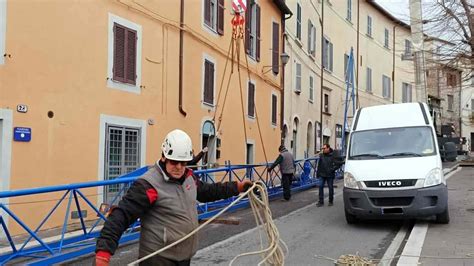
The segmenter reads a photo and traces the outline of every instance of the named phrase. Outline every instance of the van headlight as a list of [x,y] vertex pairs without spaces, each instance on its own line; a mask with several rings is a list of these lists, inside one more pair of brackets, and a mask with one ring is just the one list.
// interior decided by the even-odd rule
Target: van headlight
[[425,178],[424,187],[428,187],[438,185],[445,182],[444,176],[442,171],[440,168],[436,168],[434,169],[433,169],[427,174]]
[[348,172],[345,172],[344,175],[344,186],[348,188],[355,189],[359,189],[358,183],[357,182],[352,174]]

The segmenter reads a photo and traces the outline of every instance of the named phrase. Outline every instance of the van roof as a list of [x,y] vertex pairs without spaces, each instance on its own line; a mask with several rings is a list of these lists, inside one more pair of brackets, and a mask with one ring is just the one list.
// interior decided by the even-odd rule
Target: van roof
[[[404,103],[400,104],[395,104],[381,105],[361,108],[353,123],[353,130],[358,131],[385,128],[402,127],[419,126],[430,125],[432,124],[428,106],[424,103]],[[423,113],[422,107],[424,111]]]

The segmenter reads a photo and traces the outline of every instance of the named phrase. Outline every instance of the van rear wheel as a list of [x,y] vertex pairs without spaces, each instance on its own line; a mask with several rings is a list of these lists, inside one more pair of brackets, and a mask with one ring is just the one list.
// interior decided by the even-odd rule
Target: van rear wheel
[[448,207],[446,207],[445,211],[444,211],[441,213],[436,215],[436,223],[443,224],[448,224],[450,220]]
[[345,209],[345,214],[346,222],[349,224],[354,224],[358,222],[358,220],[356,216],[351,214],[346,210]]

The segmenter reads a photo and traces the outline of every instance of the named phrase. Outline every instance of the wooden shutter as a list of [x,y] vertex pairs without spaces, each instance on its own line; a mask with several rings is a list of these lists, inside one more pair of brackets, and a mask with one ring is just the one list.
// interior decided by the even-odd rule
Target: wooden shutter
[[126,59],[126,83],[132,84],[135,85],[136,83],[136,59],[137,61],[136,55],[137,33],[133,30],[127,29],[127,39],[126,46],[127,50]]
[[276,95],[272,95],[272,123],[276,125],[277,123],[277,99]]
[[213,91],[214,83],[213,85],[214,79],[214,64],[206,60],[205,61],[205,72],[204,79],[205,77],[204,86],[204,101],[205,103],[213,105],[213,99],[214,95]]
[[219,35],[223,35],[224,33],[224,0],[218,0],[217,20],[217,31]]
[[272,69],[273,73],[278,74],[279,72],[279,24],[274,22],[273,23],[273,33],[272,37],[273,37],[272,43],[273,41],[272,54]]
[[114,23],[114,51],[113,74],[113,80],[119,81],[121,82],[125,82],[125,42],[126,28],[116,23]]
[[211,0],[205,0],[204,3],[204,20],[207,25],[212,27],[211,22],[211,16],[210,12]]
[[248,115],[251,117],[255,117],[255,86],[253,83],[249,82],[248,85]]
[[250,34],[251,20],[252,16],[251,15],[253,6],[249,3],[247,9],[247,10],[245,13],[245,50],[247,54],[250,54]]
[[257,37],[256,44],[256,60],[259,61],[260,61],[260,24],[261,26],[260,19],[260,6],[258,5],[256,5],[256,39]]
[[316,54],[316,28],[313,24],[312,31],[312,43],[313,41],[312,46],[313,44],[312,49],[312,53],[311,53],[314,57]]

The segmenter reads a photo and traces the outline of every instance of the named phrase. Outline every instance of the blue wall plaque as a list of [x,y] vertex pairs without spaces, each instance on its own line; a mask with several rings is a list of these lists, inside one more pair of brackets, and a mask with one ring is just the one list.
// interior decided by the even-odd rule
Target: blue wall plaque
[[31,139],[31,128],[21,127],[15,127],[14,130],[14,140],[17,141],[29,142]]

